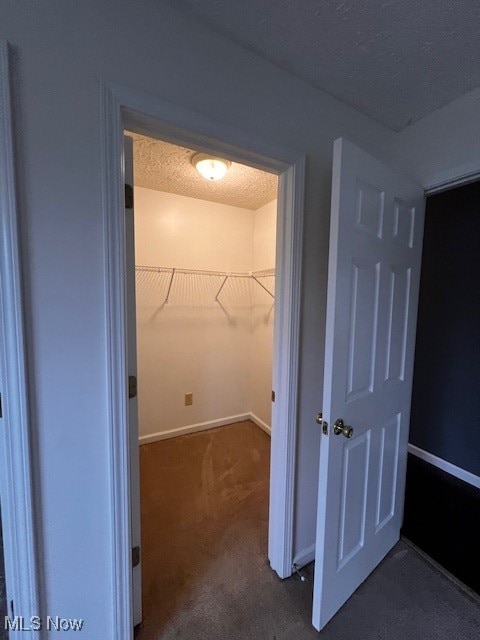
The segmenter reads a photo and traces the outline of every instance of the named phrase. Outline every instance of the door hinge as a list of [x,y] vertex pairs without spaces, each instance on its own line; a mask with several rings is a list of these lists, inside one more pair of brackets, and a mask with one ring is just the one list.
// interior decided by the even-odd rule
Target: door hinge
[[137,377],[134,375],[130,375],[128,379],[128,389],[129,399],[134,398],[137,396]]
[[271,395],[271,401],[274,402],[275,402],[276,394],[274,390],[272,390]]
[[129,209],[133,209],[134,199],[134,191],[132,186],[128,184],[125,184],[125,208]]
[[132,548],[132,568],[133,568],[137,567],[140,563],[140,546],[136,546]]

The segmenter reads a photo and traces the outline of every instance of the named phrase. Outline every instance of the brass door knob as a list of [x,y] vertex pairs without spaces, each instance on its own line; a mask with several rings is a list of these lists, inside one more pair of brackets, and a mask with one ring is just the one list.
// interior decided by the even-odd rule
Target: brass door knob
[[344,424],[344,421],[341,419],[337,419],[334,424],[334,426],[333,430],[335,435],[339,435],[342,434],[347,438],[351,438],[353,435],[353,427]]

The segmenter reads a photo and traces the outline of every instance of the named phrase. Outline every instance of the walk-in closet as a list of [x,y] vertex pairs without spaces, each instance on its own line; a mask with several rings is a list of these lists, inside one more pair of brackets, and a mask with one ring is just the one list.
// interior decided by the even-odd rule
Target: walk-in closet
[[178,622],[200,604],[191,592],[211,593],[253,559],[266,563],[267,554],[270,436],[272,425],[272,365],[274,344],[277,201],[277,176],[227,160],[225,177],[216,181],[202,176],[195,163],[197,152],[135,134],[133,142],[136,351],[140,474],[142,621],[139,638],[149,640],[157,630]]

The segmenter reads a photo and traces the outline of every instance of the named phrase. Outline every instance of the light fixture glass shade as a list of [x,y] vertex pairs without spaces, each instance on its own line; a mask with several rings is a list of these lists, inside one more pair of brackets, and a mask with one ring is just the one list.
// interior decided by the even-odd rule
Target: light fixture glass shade
[[218,180],[224,177],[231,163],[226,160],[209,156],[206,154],[200,153],[194,155],[191,161],[201,176],[208,180],[213,181]]

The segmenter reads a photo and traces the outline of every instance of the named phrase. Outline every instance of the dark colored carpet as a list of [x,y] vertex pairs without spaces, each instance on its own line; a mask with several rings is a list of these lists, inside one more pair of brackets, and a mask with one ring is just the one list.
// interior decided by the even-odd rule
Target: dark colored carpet
[[[309,581],[303,583],[295,576],[283,582],[271,571],[266,561],[267,551],[269,437],[249,421],[141,447],[143,583],[144,595],[144,623],[138,635],[139,640],[301,640],[317,639],[319,634],[311,627],[312,565],[305,570]],[[407,545],[400,542],[321,633],[321,637],[331,640],[478,640],[480,636],[480,604],[466,594]]]

